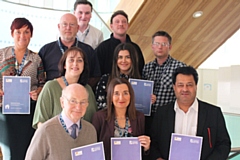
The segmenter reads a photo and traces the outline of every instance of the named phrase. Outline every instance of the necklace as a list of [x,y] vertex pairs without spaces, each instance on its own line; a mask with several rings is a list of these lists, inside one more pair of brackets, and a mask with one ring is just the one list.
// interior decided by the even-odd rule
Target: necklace
[[66,79],[65,76],[62,76],[62,78],[64,82],[64,83],[67,87],[69,84]]
[[122,130],[118,124],[118,123],[117,119],[119,118],[115,118],[115,125],[118,131],[120,137],[128,137],[129,134],[128,131],[129,126],[128,121],[128,117],[126,117],[126,121],[125,126]]

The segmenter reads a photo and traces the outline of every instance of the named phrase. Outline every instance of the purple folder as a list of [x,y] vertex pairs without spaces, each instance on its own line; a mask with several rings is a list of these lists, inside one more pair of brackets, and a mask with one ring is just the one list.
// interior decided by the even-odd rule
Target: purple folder
[[150,116],[151,114],[151,94],[153,93],[153,89],[154,83],[153,81],[137,79],[131,79],[130,77],[129,81],[134,91],[135,97],[135,106],[137,110],[141,112],[146,116]]
[[192,136],[179,134],[173,133],[172,134],[170,149],[169,156],[169,160],[200,160],[201,151],[202,143],[202,139],[204,138],[197,136]]
[[3,89],[4,93],[3,100],[3,106],[2,104],[3,110],[3,114],[30,114],[30,94],[29,96],[31,82],[31,78],[28,76],[3,76]]
[[105,160],[105,156],[104,151],[103,142],[97,142],[99,143],[95,143],[88,145],[79,147],[71,149],[72,160]]
[[122,137],[120,138],[111,138],[111,160],[141,160],[141,146],[139,141],[137,137]]

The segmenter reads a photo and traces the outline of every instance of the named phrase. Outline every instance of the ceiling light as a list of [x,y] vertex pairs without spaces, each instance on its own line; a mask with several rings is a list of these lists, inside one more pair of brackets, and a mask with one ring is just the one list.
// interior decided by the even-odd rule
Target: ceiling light
[[201,11],[197,11],[193,13],[193,18],[198,18],[202,16],[203,14],[203,12]]

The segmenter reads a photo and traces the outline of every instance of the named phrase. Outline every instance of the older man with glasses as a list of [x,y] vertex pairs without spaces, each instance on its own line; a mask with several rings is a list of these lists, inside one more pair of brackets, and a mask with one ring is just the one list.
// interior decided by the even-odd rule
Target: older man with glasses
[[58,40],[47,44],[42,47],[39,52],[39,55],[42,59],[44,67],[46,73],[46,77],[47,81],[59,77],[58,64],[59,61],[65,51],[69,48],[76,46],[82,49],[86,54],[88,61],[90,71],[90,75],[89,84],[93,87],[98,79],[101,75],[98,59],[92,47],[88,45],[77,40],[76,36],[79,29],[79,27],[77,19],[74,15],[70,13],[67,13],[62,16],[58,25],[60,36]]
[[43,124],[37,129],[29,147],[25,158],[26,160],[39,159],[43,160],[48,159],[54,159],[58,160],[62,159],[66,160],[71,159],[71,149],[81,146],[86,145],[97,142],[97,138],[96,131],[92,124],[82,119],[82,118],[86,112],[88,105],[88,93],[84,86],[76,83],[71,84],[63,89],[61,98],[60,99],[62,110],[61,114],[54,117],[49,120]]

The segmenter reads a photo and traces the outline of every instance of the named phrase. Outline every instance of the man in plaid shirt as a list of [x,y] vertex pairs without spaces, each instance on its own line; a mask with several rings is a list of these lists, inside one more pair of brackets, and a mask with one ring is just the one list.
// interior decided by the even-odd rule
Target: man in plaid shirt
[[143,79],[154,81],[154,85],[153,94],[156,95],[156,102],[152,104],[152,112],[150,117],[146,117],[145,120],[145,126],[146,134],[150,135],[149,134],[149,132],[154,114],[159,106],[162,106],[166,104],[175,100],[175,96],[172,85],[172,74],[175,70],[175,69],[179,67],[185,66],[187,65],[182,62],[178,61],[170,56],[169,51],[170,51],[172,47],[171,43],[172,39],[170,35],[167,32],[163,31],[157,31],[152,37],[152,49],[154,54],[156,58],[155,60],[145,65],[143,69],[142,75]]

